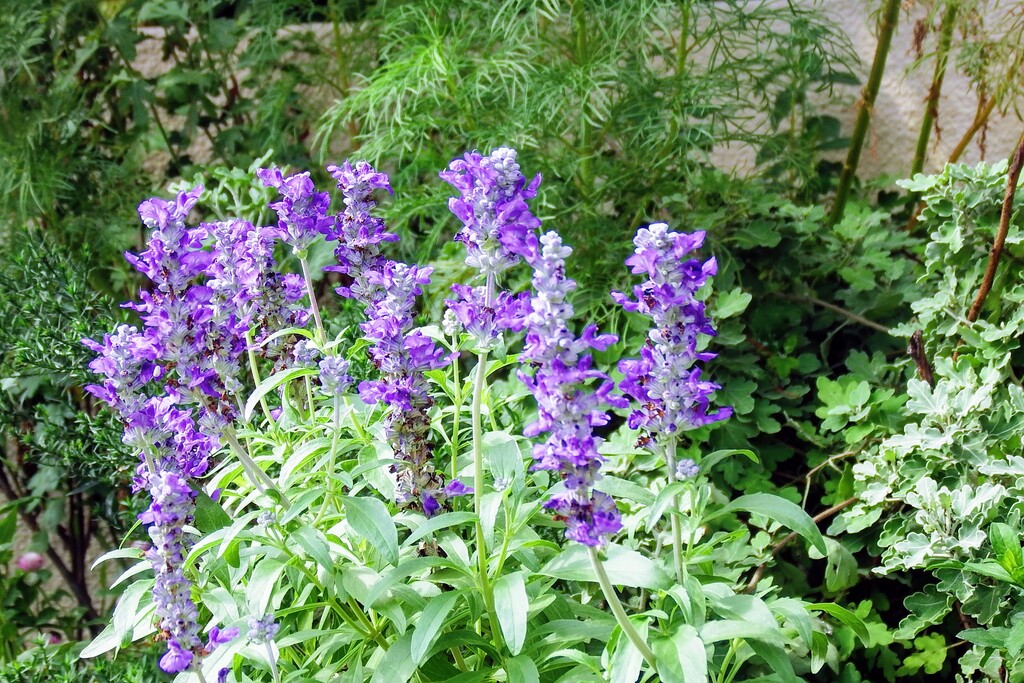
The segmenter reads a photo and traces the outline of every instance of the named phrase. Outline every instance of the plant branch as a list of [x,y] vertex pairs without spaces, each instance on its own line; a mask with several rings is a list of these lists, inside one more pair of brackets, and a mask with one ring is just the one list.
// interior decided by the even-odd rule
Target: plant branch
[[1007,182],[998,229],[989,257],[988,263],[977,295],[969,310],[967,318],[970,323],[977,321],[986,298],[990,291],[993,283],[1007,235],[1012,214],[1015,195],[1024,160],[1024,135],[1022,135],[1007,174]]
[[655,655],[631,623],[613,587],[595,548],[588,547],[589,556],[600,586],[607,602],[624,634],[636,648],[652,668],[657,669]]
[[[940,34],[935,57],[935,64],[932,81],[925,101],[925,105],[914,158],[910,172],[911,176],[922,172],[927,155],[927,150],[931,132],[938,115],[938,104],[943,85],[953,33],[959,8],[959,0],[949,0],[941,21]],[[913,203],[920,201],[918,196]]]
[[888,54],[897,23],[901,0],[886,0],[879,26],[879,37],[868,81],[863,90],[850,148],[841,174],[828,224],[835,225],[842,219],[867,135],[871,116],[884,73]]
[[[836,514],[857,501],[858,497],[852,497],[834,505],[819,513],[812,518],[816,524]],[[766,561],[757,567],[750,581],[744,590],[745,593],[753,593],[762,577],[767,565]],[[773,559],[784,548],[798,536],[797,532],[792,532],[784,537],[773,546],[772,553]]]
[[778,295],[786,299],[796,301],[803,301],[832,311],[852,321],[886,334],[891,334],[890,329],[882,325],[834,304],[822,300],[815,297],[807,296],[790,295],[779,293]]

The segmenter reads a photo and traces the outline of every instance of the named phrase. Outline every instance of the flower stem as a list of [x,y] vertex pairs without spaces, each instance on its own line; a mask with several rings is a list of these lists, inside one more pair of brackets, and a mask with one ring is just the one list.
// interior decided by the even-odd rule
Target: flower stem
[[601,561],[596,548],[589,546],[588,552],[599,583],[606,600],[624,634],[636,648],[651,667],[656,669],[656,659],[653,652],[633,626],[620,602]]
[[290,502],[283,492],[279,489],[271,478],[255,462],[239,442],[233,428],[229,427],[224,430],[224,436],[236,454],[250,478],[253,485],[262,492],[269,490],[275,491],[281,502],[282,506],[286,508],[290,507]]
[[318,342],[321,343],[326,340],[326,336],[322,321],[314,288],[313,287],[311,276],[306,258],[300,258],[300,262],[308,295],[310,300],[312,315],[313,315],[318,336]]
[[[686,571],[682,555],[682,538],[681,523],[677,513],[681,507],[681,496],[677,493],[673,498],[673,504],[670,519],[673,542],[673,557],[677,581],[680,585],[684,584]],[[670,485],[676,482],[676,461],[675,456],[676,438],[672,436],[667,439],[665,446],[665,453],[667,469],[667,478]]]
[[267,641],[265,644],[266,650],[270,665],[274,683],[280,683],[280,676],[277,665],[276,659],[271,642]]
[[[254,343],[251,330],[246,333],[246,345],[248,356],[251,375],[257,387],[261,384],[261,377],[258,366]],[[260,404],[266,418],[271,425],[276,424],[271,413],[269,406],[264,396],[260,398]]]
[[316,522],[318,523],[325,516],[328,506],[334,495],[334,485],[335,479],[334,475],[336,464],[336,455],[341,425],[341,408],[342,400],[340,396],[335,396],[333,400],[333,431],[328,464],[328,468],[326,473],[327,491],[324,497],[323,505],[317,516]]
[[850,191],[854,181],[862,150],[866,139],[875,102],[885,70],[887,57],[898,20],[901,4],[900,0],[886,0],[879,24],[878,41],[867,83],[863,89],[854,130],[851,136],[851,142],[838,184],[835,199],[828,220],[828,226],[836,225],[842,220]]
[[[452,433],[451,440],[451,479],[456,479],[458,472],[457,460],[460,442],[459,434],[463,399],[461,379],[459,369],[459,360],[457,357],[452,364],[453,370],[453,383],[455,395]],[[457,340],[456,345],[455,352],[458,352]]]
[[481,406],[486,384],[486,370],[488,351],[481,351],[478,356],[472,406],[472,423],[474,470],[474,511],[476,515],[476,527],[478,566],[480,585],[492,630],[492,638],[501,638],[501,633],[496,622],[493,594],[489,579],[488,556],[482,521],[482,501],[484,481],[481,414]]

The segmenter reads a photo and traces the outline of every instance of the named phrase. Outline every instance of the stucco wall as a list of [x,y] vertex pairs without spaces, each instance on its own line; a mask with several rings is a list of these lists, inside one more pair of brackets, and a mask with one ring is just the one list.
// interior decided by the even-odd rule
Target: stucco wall
[[[908,173],[914,154],[925,101],[932,78],[934,62],[930,59],[914,70],[909,69],[918,57],[913,46],[915,24],[927,16],[925,8],[911,0],[905,0],[896,33],[892,42],[885,72],[875,105],[871,125],[859,167],[859,177],[870,178],[885,174],[900,176]],[[941,170],[961,137],[974,120],[978,94],[972,90],[968,79],[957,67],[957,54],[955,50],[950,56],[940,101],[938,122],[942,135],[932,134],[925,173]],[[865,82],[877,45],[875,19],[867,14],[880,3],[875,0],[822,0],[818,5],[846,31],[862,63],[858,74]],[[1012,112],[1006,117],[995,111],[991,117],[988,128],[979,133],[959,161],[973,164],[983,159],[992,160],[1008,157],[1014,149],[1024,127],[1019,116]],[[823,113],[833,114],[842,121],[844,134],[852,132],[860,87],[839,89],[835,98],[820,103]],[[714,162],[723,167],[746,171],[752,167],[753,153],[750,149],[719,150]],[[925,56],[934,52],[938,33],[932,31],[922,44]],[[987,17],[989,27],[998,31],[1002,13],[998,16]],[[797,4],[807,6],[817,4],[809,0],[799,0]],[[785,8],[786,0],[773,0],[773,4]],[[1011,4],[1003,2],[1003,12]]]

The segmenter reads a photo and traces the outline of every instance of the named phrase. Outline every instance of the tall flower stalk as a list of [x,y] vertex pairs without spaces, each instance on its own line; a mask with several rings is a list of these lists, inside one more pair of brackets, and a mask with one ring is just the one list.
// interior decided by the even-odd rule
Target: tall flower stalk
[[346,275],[350,283],[338,288],[338,294],[363,303],[367,321],[360,325],[365,338],[372,343],[369,353],[372,362],[382,375],[380,380],[361,382],[358,388],[360,396],[366,404],[382,403],[390,408],[383,425],[398,464],[390,468],[395,480],[396,503],[418,509],[429,517],[442,509],[448,496],[463,493],[457,480],[446,486],[443,475],[434,467],[429,412],[432,402],[423,372],[444,366],[450,361],[429,337],[413,327],[416,298],[430,279],[431,269],[411,266],[386,259],[381,253],[381,244],[397,240],[397,236],[387,232],[384,222],[369,212],[375,207],[374,190],[391,190],[388,177],[365,162],[328,167],[343,194],[345,207],[327,231],[328,238],[339,241],[335,253],[340,264],[328,268]]
[[[478,568],[482,591],[489,611],[493,613],[493,598],[489,580],[488,554],[482,523],[482,502],[485,484],[483,458],[482,406],[487,387],[487,366],[490,353],[504,343],[504,331],[520,332],[528,306],[528,294],[498,291],[498,278],[503,272],[517,264],[528,248],[527,240],[541,223],[530,212],[527,201],[535,196],[541,180],[539,174],[529,184],[520,170],[515,149],[497,148],[485,157],[474,150],[455,160],[439,176],[460,192],[449,200],[449,208],[464,224],[455,239],[465,245],[466,264],[478,271],[482,284],[475,286],[457,284],[452,286],[453,298],[445,301],[451,321],[470,335],[477,358],[471,408],[474,484],[474,510],[477,516],[476,531]],[[452,452],[453,463],[459,454]]]
[[[697,474],[697,464],[689,460],[676,463],[676,447],[679,433],[726,419],[733,413],[730,407],[722,407],[709,412],[711,396],[720,386],[702,378],[696,363],[713,359],[716,354],[697,350],[700,335],[714,336],[715,331],[706,314],[704,303],[696,298],[696,294],[717,270],[717,262],[713,257],[703,262],[691,256],[704,242],[705,232],[688,234],[673,232],[662,222],[639,229],[634,239],[635,251],[626,261],[633,273],[647,275],[647,280],[633,288],[634,300],[622,293],[612,293],[613,299],[628,311],[641,313],[651,319],[652,324],[638,358],[621,360],[618,367],[624,376],[620,389],[633,399],[633,409],[628,419],[629,428],[644,430],[643,442],[655,453],[665,456],[669,485],[680,479],[689,479]],[[683,582],[686,570],[682,555],[682,535],[679,516],[672,515],[673,554],[677,580]],[[674,507],[679,510],[680,498],[677,494]]]
[[652,667],[656,666],[655,656],[627,617],[597,552],[610,535],[622,530],[621,516],[611,497],[594,489],[604,459],[598,451],[601,440],[593,434],[593,428],[608,423],[604,405],[623,407],[625,402],[609,394],[615,385],[606,374],[594,368],[590,350],[604,350],[618,339],[614,335],[598,334],[595,325],[588,325],[578,338],[571,330],[570,323],[574,310],[567,298],[577,284],[565,275],[565,260],[573,251],[564,245],[559,235],[552,231],[540,237],[530,236],[528,261],[534,270],[531,310],[526,319],[526,343],[522,359],[535,368],[532,375],[520,370],[518,376],[534,395],[538,404],[538,420],[524,428],[524,436],[533,437],[547,433],[546,441],[533,447],[534,468],[554,471],[561,478],[565,491],[555,495],[543,505],[566,523],[566,537],[585,545],[603,593],[622,631]]
[[[154,283],[151,291],[143,291],[138,302],[125,304],[142,314],[143,331],[123,325],[100,343],[88,339],[82,342],[99,355],[89,367],[105,380],[86,389],[119,412],[125,427],[124,441],[138,452],[143,462],[135,473],[134,487],[150,491],[150,507],[138,517],[147,527],[153,543],[147,555],[155,574],[153,596],[159,628],[168,644],[160,663],[161,668],[172,673],[198,668],[199,661],[216,647],[238,634],[236,629],[212,629],[207,643],[201,640],[197,608],[191,598],[191,583],[184,574],[184,559],[188,546],[183,527],[191,522],[195,511],[195,494],[188,481],[204,475],[235,410],[228,397],[238,386],[239,358],[246,345],[238,333],[243,323],[230,313],[215,289],[202,283],[217,260],[215,254],[203,249],[203,240],[211,234],[206,227],[187,228],[184,220],[202,192],[202,186],[180,194],[173,203],[154,198],[140,204],[139,215],[151,231],[146,251],[125,257]],[[161,384],[155,396],[149,393]]]

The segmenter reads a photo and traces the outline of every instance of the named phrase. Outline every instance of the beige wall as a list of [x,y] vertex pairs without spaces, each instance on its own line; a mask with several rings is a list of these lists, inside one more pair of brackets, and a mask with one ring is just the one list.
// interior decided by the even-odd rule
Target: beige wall
[[[933,73],[933,61],[929,60],[911,72],[909,68],[917,58],[913,46],[914,24],[927,15],[920,2],[904,0],[904,6],[889,54],[885,73],[876,102],[870,130],[859,166],[859,177],[870,178],[884,174],[901,175],[908,173],[914,154],[925,101]],[[939,107],[940,138],[933,131],[925,173],[940,170],[962,135],[971,126],[977,104],[977,94],[971,89],[969,80],[956,68],[956,53],[950,56]],[[797,0],[800,5],[819,5],[847,32],[862,62],[858,76],[865,82],[877,44],[875,20],[867,14],[881,3],[877,0],[825,0],[815,3],[810,0]],[[961,157],[961,162],[975,164],[981,159],[994,160],[1011,156],[1024,127],[1020,117],[1012,111],[1006,117],[994,112],[985,137],[985,155],[979,146],[980,132]],[[844,135],[852,131],[860,87],[842,89],[831,101],[821,101],[821,110],[842,119]],[[719,150],[714,160],[719,166],[749,172],[754,154],[748,149]],[[934,51],[938,37],[933,31],[922,44],[926,56]],[[989,17],[989,26],[998,30],[1000,17]],[[1019,13],[1019,3],[1002,2],[1003,9],[1016,4]],[[773,0],[773,4],[785,7],[786,0]]]

